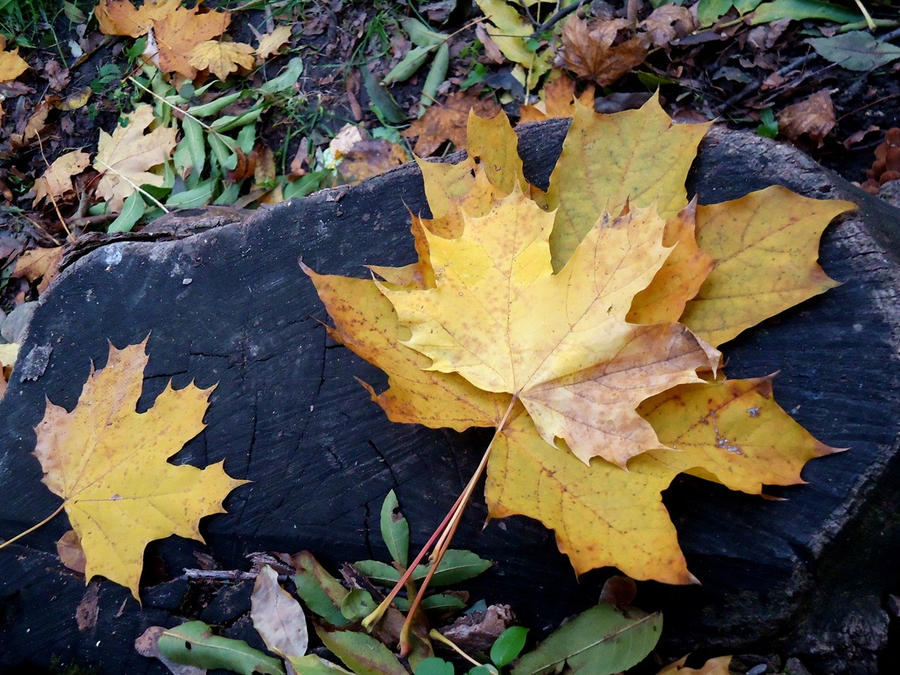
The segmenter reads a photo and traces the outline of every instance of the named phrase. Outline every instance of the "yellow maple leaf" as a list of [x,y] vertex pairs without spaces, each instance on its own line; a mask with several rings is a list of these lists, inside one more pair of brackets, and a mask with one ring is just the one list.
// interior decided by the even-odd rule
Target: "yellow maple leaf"
[[258,46],[255,51],[257,59],[261,61],[278,52],[288,41],[291,35],[291,27],[287,25],[280,25],[271,30],[273,31],[260,37]]
[[18,54],[18,48],[11,51],[0,51],[0,82],[6,82],[17,78],[29,68],[28,64]]
[[205,427],[202,421],[211,389],[200,389],[192,384],[175,391],[170,383],[146,412],[138,414],[135,409],[141,392],[146,363],[145,342],[119,350],[110,345],[109,358],[104,369],[91,373],[72,413],[48,401],[44,418],[36,427],[37,443],[34,453],[44,470],[43,482],[51,491],[65,499],[64,508],[84,550],[86,581],[98,574],[129,588],[138,600],[144,548],[148,542],[174,534],[203,541],[198,528],[200,517],[223,512],[222,502],[231,490],[247,482],[228,477],[221,462],[202,469],[187,465],[173,465],[165,461]]
[[[719,353],[691,333],[690,300],[703,297],[706,275],[719,289],[733,273],[745,284],[768,284],[785,260],[761,254],[765,246],[747,247],[746,229],[777,249],[777,233],[797,224],[788,253],[803,270],[815,264],[819,234],[833,215],[848,208],[848,203],[808,200],[786,191],[773,210],[737,208],[737,226],[717,227],[730,203],[705,208],[688,201],[683,183],[706,125],[673,125],[654,99],[641,110],[601,116],[579,107],[547,193],[523,184],[521,161],[509,158],[516,139],[499,130],[504,120],[470,123],[469,144],[479,150],[459,165],[421,163],[433,220],[413,219],[412,228],[418,260],[402,268],[371,267],[384,281],[350,279],[307,271],[335,324],[330,335],[389,374],[389,389],[371,394],[393,420],[462,430],[472,425],[499,427],[487,461],[486,497],[491,518],[519,514],[538,519],[556,532],[557,542],[578,572],[613,564],[634,578],[693,583],[660,494],[678,473],[687,473],[756,495],[764,486],[803,483],[800,473],[807,460],[833,452],[792,420],[773,400],[771,378],[703,380],[695,374],[713,366]],[[777,311],[746,292],[734,301],[743,326],[757,322]],[[715,233],[709,250],[695,239],[695,229]],[[735,245],[724,232],[743,239],[734,256],[719,255]],[[608,430],[623,432],[614,440],[597,440]],[[660,158],[658,148],[678,156]]]
[[110,212],[119,212],[125,199],[143,184],[158,186],[163,184],[163,176],[147,171],[166,161],[176,145],[176,129],[168,127],[159,126],[148,133],[144,133],[154,120],[152,105],[141,104],[129,115],[125,127],[117,126],[112,135],[100,130],[97,154],[93,164],[94,168],[103,174],[97,184],[97,193],[108,201]]
[[101,32],[107,35],[125,35],[136,38],[147,33],[153,22],[163,18],[180,7],[182,0],[145,0],[138,9],[130,0],[99,0],[94,10]]
[[41,177],[36,180],[34,184],[35,195],[33,201],[33,206],[49,196],[55,199],[74,189],[72,182],[72,177],[78,174],[86,168],[90,162],[89,154],[82,151],[73,151],[62,155],[51,164]]
[[254,48],[248,44],[211,40],[207,40],[196,45],[188,54],[188,63],[193,67],[199,70],[208,70],[222,81],[231,73],[237,71],[239,67],[247,69],[252,68],[254,61]]
[[201,43],[221,35],[229,25],[232,15],[228,12],[211,11],[199,14],[197,6],[190,9],[179,7],[153,23],[153,35],[158,52],[150,57],[163,73],[177,73],[189,79],[193,79],[198,71],[190,63],[190,54],[195,47]]

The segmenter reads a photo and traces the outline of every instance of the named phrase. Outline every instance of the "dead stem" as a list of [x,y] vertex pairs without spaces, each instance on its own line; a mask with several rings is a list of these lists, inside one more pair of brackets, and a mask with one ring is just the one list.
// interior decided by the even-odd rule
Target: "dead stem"
[[449,514],[449,521],[445,520],[434,533],[441,533],[430,560],[431,564],[430,568],[409,608],[400,636],[400,653],[403,658],[408,655],[410,648],[410,635],[413,619],[419,607],[431,580],[439,565],[455,533],[469,500],[487,465],[494,443],[502,431],[518,399],[516,394],[514,394],[485,451],[478,466]]

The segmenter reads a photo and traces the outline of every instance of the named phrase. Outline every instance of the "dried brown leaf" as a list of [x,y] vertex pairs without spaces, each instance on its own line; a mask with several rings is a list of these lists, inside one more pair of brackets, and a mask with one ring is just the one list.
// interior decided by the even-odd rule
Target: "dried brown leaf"
[[779,131],[792,140],[796,140],[802,136],[806,136],[815,142],[821,147],[825,136],[829,134],[836,124],[833,102],[829,91],[824,89],[815,93],[808,98],[785,108],[778,116]]

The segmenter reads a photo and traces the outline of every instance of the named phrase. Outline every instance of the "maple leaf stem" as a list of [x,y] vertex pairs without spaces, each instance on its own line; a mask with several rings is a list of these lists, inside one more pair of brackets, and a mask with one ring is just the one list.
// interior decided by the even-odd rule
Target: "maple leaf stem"
[[10,539],[0,543],[0,550],[22,538],[41,527],[50,521],[64,509],[66,502],[64,501],[48,516],[39,522],[22,532]]
[[436,530],[434,534],[441,533],[431,558],[431,565],[427,574],[420,586],[415,598],[411,604],[400,634],[400,653],[402,657],[407,657],[410,649],[410,634],[414,617],[423,599],[431,580],[435,573],[457,529],[462,516],[479,481],[486,468],[494,443],[502,431],[518,399],[518,394],[513,394],[507,409],[497,426],[493,435],[476,469],[448,515],[452,515],[448,522],[447,518]]
[[130,185],[142,195],[149,199],[158,207],[166,213],[170,213],[170,210],[157,199],[126,176],[96,156],[94,161],[104,167],[106,170],[111,172],[119,177]]

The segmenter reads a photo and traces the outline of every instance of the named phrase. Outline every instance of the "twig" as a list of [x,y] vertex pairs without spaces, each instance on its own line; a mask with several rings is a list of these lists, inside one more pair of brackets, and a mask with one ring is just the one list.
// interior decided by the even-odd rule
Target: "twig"
[[[70,243],[76,241],[65,221],[61,213],[52,190],[48,190],[47,195],[50,199],[59,220],[67,236],[67,238]],[[46,167],[49,171],[50,165],[45,156],[40,135],[40,132],[35,133],[38,143],[40,153]]]
[[[257,577],[257,573],[238,570],[208,570],[188,568],[183,568],[183,574],[178,578],[212,581],[234,581],[255,580]],[[288,579],[290,575],[284,574],[278,574],[279,581],[284,581]]]
[[549,18],[537,27],[531,36],[533,38],[537,38],[542,33],[567,16],[581,8],[589,0],[578,0],[580,1],[561,9],[556,12]]
[[97,157],[95,157],[95,162],[99,164],[107,170],[118,176],[130,185],[137,191],[150,200],[165,213],[170,213],[170,210],[157,199],[126,176]]

